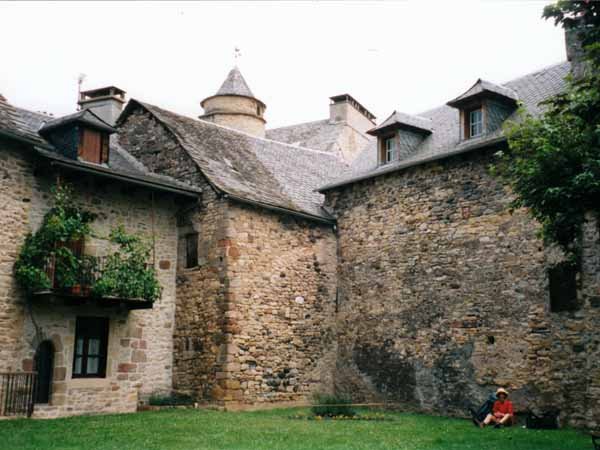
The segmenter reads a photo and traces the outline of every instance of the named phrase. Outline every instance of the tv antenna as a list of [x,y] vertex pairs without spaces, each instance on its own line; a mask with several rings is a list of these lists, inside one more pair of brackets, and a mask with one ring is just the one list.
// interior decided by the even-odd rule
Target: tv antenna
[[[82,84],[86,77],[87,76],[83,73],[80,73],[77,80],[78,86],[78,100],[80,100],[81,88]],[[79,108],[77,109],[80,109],[80,105]]]

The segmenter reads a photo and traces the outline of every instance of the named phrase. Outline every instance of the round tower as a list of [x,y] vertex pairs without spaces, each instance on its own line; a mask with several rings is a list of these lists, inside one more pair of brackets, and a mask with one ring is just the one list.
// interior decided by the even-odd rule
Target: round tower
[[204,114],[198,118],[239,130],[260,137],[264,137],[265,133],[265,126],[266,122],[263,116],[266,108],[265,104],[254,96],[240,72],[238,68],[234,67],[230,72],[222,85],[215,95],[206,98],[200,103],[204,110]]

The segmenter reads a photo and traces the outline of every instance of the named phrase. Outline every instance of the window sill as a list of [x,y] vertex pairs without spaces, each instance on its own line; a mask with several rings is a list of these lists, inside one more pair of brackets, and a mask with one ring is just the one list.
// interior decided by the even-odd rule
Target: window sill
[[102,388],[110,386],[110,380],[107,378],[72,378],[68,383],[68,388],[78,389],[89,388]]

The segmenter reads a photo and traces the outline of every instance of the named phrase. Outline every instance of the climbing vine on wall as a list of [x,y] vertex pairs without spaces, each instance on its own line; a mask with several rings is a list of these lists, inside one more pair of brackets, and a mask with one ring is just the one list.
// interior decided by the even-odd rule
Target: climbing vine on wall
[[[82,240],[91,234],[90,223],[95,219],[95,215],[78,207],[73,201],[71,188],[65,185],[52,188],[54,206],[46,214],[39,229],[34,233],[28,233],[15,264],[15,273],[18,283],[29,293],[56,287],[62,289],[71,287],[76,284],[80,268],[80,261],[68,245],[71,242]],[[50,280],[48,265],[52,258],[54,264],[54,281]]]

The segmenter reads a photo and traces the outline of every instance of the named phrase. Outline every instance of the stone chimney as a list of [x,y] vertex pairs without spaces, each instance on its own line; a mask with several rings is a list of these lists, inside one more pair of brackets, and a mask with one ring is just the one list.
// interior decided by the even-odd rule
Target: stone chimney
[[574,78],[579,78],[584,74],[587,64],[584,60],[584,52],[581,40],[579,36],[579,28],[573,28],[565,30],[565,39],[567,59],[571,64],[571,71]]
[[103,120],[112,126],[114,126],[118,117],[122,110],[125,99],[126,92],[114,86],[104,87],[80,92],[78,103],[80,109],[88,109],[92,111]]
[[349,94],[343,94],[331,97],[330,98],[330,122],[335,123],[344,122],[362,133],[364,133],[376,125],[375,121],[376,117]]
[[263,116],[266,108],[265,104],[254,96],[238,68],[234,67],[230,72],[220,88],[215,95],[205,98],[201,103],[205,113],[198,118],[208,121],[239,130],[255,136],[261,137],[265,137],[265,126],[266,122]]

